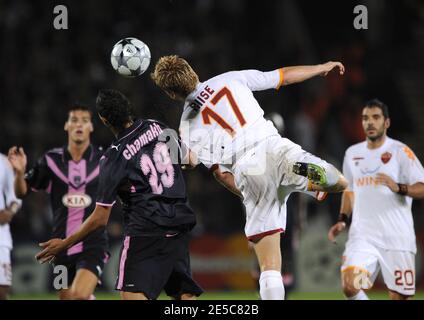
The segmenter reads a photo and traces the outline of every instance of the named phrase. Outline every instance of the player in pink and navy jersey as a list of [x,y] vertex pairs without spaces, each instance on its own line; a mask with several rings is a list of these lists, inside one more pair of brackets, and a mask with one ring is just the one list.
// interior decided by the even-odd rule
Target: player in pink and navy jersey
[[[95,205],[96,192],[98,187],[99,161],[103,153],[101,148],[95,146],[90,143],[90,135],[93,130],[91,111],[86,106],[76,105],[70,108],[68,117],[64,128],[68,135],[68,144],[62,147],[50,150],[43,155],[30,170],[25,173],[27,161],[23,148],[12,147],[9,151],[9,159],[16,171],[15,186],[15,191],[18,197],[24,197],[30,189],[37,192],[43,190],[50,194],[50,201],[53,213],[53,237],[63,238],[73,233],[89,216]],[[101,228],[82,241],[58,255],[54,262],[55,265],[64,265],[68,272],[68,289],[61,289],[58,294],[60,299],[90,299],[99,281],[104,266],[109,256],[108,251],[107,236],[105,228]]]
[[99,186],[96,205],[93,213],[76,232],[65,239],[52,239],[42,245],[45,249],[36,256],[41,263],[49,261],[62,252],[106,225],[113,205],[118,197],[122,204],[125,236],[121,251],[116,289],[120,291],[122,299],[135,300],[156,299],[162,290],[175,299],[190,300],[200,295],[203,291],[192,278],[190,265],[189,246],[189,232],[196,223],[196,217],[189,204],[184,178],[180,166],[181,158],[186,158],[188,152],[181,152],[180,141],[175,132],[156,120],[134,119],[131,105],[125,96],[114,90],[101,90],[97,98],[96,107],[102,121],[115,135],[116,139],[105,153],[100,162]]

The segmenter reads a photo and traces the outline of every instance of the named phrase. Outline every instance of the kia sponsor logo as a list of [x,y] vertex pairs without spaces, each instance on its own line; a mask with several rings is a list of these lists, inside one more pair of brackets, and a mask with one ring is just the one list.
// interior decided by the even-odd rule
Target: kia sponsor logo
[[69,208],[85,208],[89,206],[92,202],[92,201],[91,197],[85,194],[68,194],[70,193],[66,194],[62,197],[62,204]]

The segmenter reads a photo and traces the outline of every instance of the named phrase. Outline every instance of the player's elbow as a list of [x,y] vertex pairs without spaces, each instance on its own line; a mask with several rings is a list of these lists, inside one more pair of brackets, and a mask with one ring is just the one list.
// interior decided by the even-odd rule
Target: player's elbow
[[111,210],[111,207],[106,207],[98,205],[97,204],[96,208],[91,217],[92,221],[91,223],[93,227],[93,229],[97,229],[99,228],[106,227],[106,226],[108,222]]
[[107,226],[108,220],[106,217],[102,216],[101,216],[96,219],[96,225],[95,223],[96,229],[98,228],[102,228]]
[[17,198],[22,199],[26,196],[27,192],[27,190],[17,189],[15,189],[15,194]]

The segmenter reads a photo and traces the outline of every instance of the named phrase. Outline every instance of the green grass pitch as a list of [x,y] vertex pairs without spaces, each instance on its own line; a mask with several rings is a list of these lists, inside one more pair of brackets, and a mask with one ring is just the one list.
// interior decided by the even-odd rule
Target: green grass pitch
[[[258,300],[259,296],[257,292],[206,292],[199,298],[202,300]],[[308,292],[310,293],[302,292],[293,292],[288,295],[288,300],[344,300],[343,295],[339,292],[332,293],[324,292],[326,293]],[[50,294],[13,294],[9,297],[13,300],[57,300],[57,296],[52,293]],[[105,293],[101,292],[96,294],[96,298],[99,300],[115,300],[119,299],[119,293]],[[382,290],[368,293],[370,299],[381,300],[388,300],[388,294]],[[422,291],[416,293],[414,300],[424,300],[424,292]],[[161,300],[167,300],[169,299],[166,295],[162,295],[158,298]]]

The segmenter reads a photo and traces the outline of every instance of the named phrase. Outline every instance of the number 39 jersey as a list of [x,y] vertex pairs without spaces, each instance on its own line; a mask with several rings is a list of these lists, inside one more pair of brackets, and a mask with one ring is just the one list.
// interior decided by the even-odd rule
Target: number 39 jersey
[[205,166],[210,167],[215,164],[234,164],[234,159],[243,155],[251,146],[260,141],[278,133],[271,121],[266,121],[263,116],[264,112],[255,98],[252,91],[259,91],[269,89],[277,89],[283,84],[283,68],[268,72],[263,72],[255,70],[233,71],[222,74],[198,84],[196,88],[186,99],[180,125],[180,132],[183,142],[196,154],[198,158]]
[[[167,127],[154,120],[136,120],[133,125],[120,134],[106,152],[100,161],[99,185],[97,196],[97,204],[105,206],[113,206],[118,195],[123,206],[125,234],[129,236],[154,236],[166,234],[170,231],[190,230],[195,224],[195,215],[188,202],[185,183],[178,161],[172,161],[168,148],[175,150],[170,141],[166,141],[164,131]],[[178,145],[178,141],[174,139],[174,146]]]

